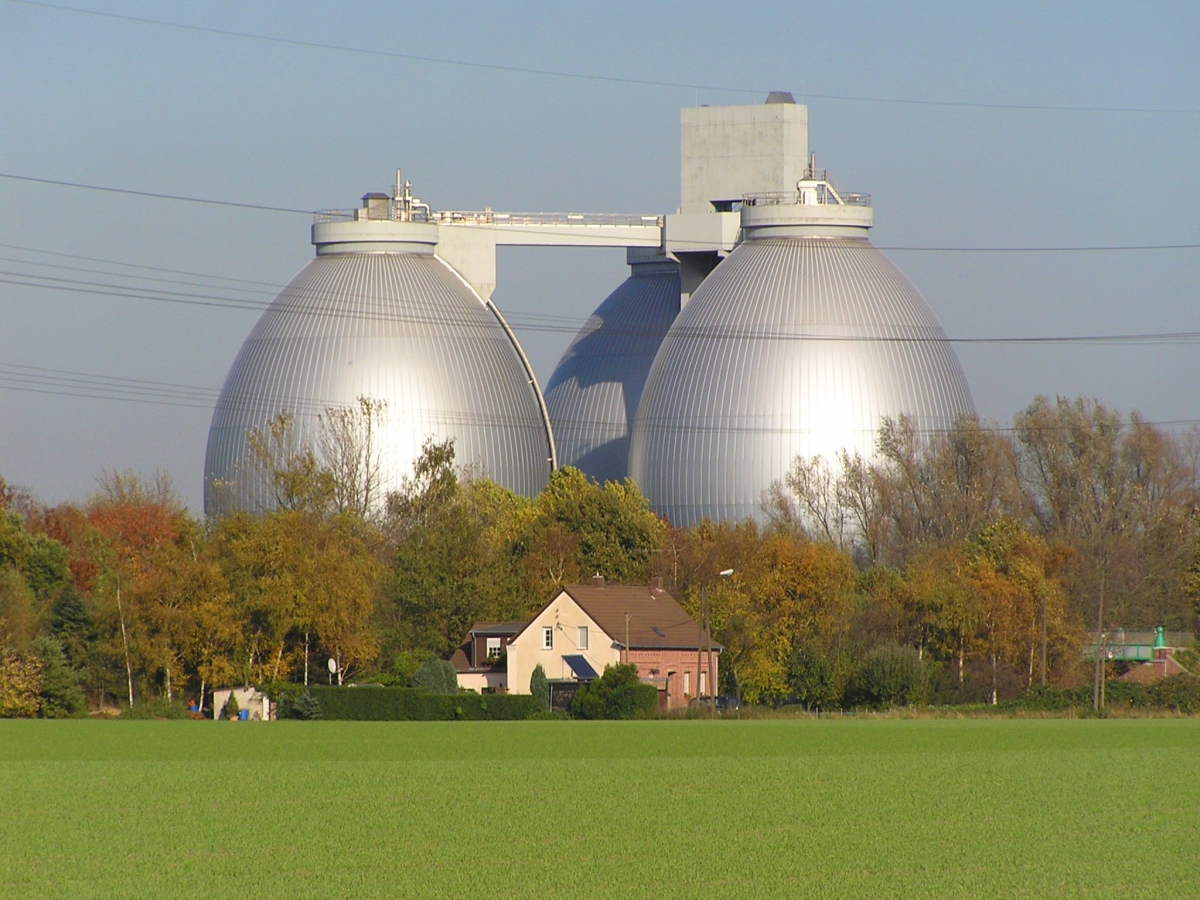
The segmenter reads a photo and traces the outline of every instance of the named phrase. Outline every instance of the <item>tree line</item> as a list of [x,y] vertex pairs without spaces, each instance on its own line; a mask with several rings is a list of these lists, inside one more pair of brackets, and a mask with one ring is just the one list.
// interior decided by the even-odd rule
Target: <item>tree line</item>
[[405,482],[385,494],[380,485],[374,436],[381,407],[368,399],[348,411],[328,411],[321,439],[311,446],[295,440],[287,415],[249,437],[256,469],[274,491],[275,511],[199,520],[188,512],[166,478],[107,472],[88,501],[48,507],[0,480],[0,715],[69,715],[84,709],[210,698],[214,687],[264,682],[408,684],[431,655],[447,659],[473,622],[526,619],[561,586],[601,574],[614,583],[643,583],[660,576],[691,613],[707,615],[714,638],[723,646],[721,690],[749,701],[829,708],[864,696],[866,674],[919,671],[926,700],[995,703],[1043,683],[1074,687],[1095,675],[1083,661],[1085,646],[1110,629],[1194,628],[1200,584],[1197,556],[1200,445],[1193,434],[1174,435],[1088,399],[1037,399],[1005,429],[963,418],[949,432],[923,435],[906,419],[883,421],[873,458],[800,459],[763,498],[764,522],[708,522],[680,529],[657,517],[632,482],[598,484],[570,467],[555,472],[539,497],[523,498],[456,464],[453,443],[428,443]]

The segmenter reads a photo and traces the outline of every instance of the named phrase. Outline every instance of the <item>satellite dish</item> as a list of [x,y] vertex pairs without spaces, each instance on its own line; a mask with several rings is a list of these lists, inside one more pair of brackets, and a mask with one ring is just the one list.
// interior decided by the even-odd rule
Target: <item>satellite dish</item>
[[328,669],[331,674],[336,674],[338,669],[337,661],[333,658],[329,658],[328,663]]

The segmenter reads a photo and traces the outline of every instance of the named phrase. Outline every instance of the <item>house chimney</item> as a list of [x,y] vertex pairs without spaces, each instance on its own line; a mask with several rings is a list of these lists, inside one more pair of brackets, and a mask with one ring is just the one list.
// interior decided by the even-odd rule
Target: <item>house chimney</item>
[[654,590],[658,591],[662,591],[664,588],[664,582],[662,576],[656,576],[652,578],[651,586]]
[[605,583],[605,578],[597,572],[593,577],[591,581],[592,585],[598,587],[603,587]]

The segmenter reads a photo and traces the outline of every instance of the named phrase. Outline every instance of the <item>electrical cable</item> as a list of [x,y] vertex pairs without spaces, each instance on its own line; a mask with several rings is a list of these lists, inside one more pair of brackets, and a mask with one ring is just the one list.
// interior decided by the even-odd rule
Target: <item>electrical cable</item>
[[[952,337],[942,334],[826,334],[744,327],[704,327],[676,327],[676,335],[719,340],[802,341],[806,342],[979,345],[1141,345],[1190,344],[1200,342],[1200,332],[1194,331],[974,337]],[[165,303],[263,313],[272,305],[264,302],[61,278],[0,270],[0,284]],[[494,328],[491,320],[459,317],[452,314],[400,314],[389,312],[344,311],[330,308],[326,301],[328,293],[320,290],[320,302],[297,302],[295,298],[275,309],[278,315],[318,315],[341,319],[407,323],[448,328],[478,330],[490,334]],[[508,317],[512,326],[526,332],[578,334],[582,327],[577,319],[567,317],[531,316],[527,319],[516,313]],[[632,327],[605,328],[605,336],[658,337],[661,331]]]
[[0,172],[0,178],[35,183],[151,198],[246,209],[309,215],[313,215],[313,211],[300,209],[187,196],[123,188],[118,188],[17,174]]
[[[283,287],[276,283],[233,278],[222,276],[146,265],[105,258],[86,256],[4,243],[0,243],[1,248],[83,261],[95,262],[115,266],[160,272],[170,274],[185,275],[212,280],[226,281],[277,288]],[[33,263],[37,265],[51,265],[42,263]]]
[[[875,249],[883,251],[977,253],[1037,253],[1163,251],[1200,249],[1200,243],[1055,246],[1010,246],[1006,247],[887,245],[874,245],[864,240],[864,249]],[[293,208],[220,200],[97,185],[0,172],[0,178],[142,197],[246,209],[312,215],[320,212]],[[512,234],[517,226],[472,223],[468,225],[446,225],[446,227],[462,227],[502,234]],[[614,248],[629,247],[629,238],[618,235],[593,235],[588,240],[608,242]],[[711,242],[672,239],[671,244],[676,247],[693,246],[705,249],[711,248]],[[545,225],[550,230],[557,226]],[[562,233],[556,230],[546,233]]]
[[[759,96],[763,92],[758,89],[649,79],[547,69],[414,54],[266,35],[81,8],[32,0],[6,0],[20,5],[139,24],[298,47],[489,71],[636,86],[708,91]],[[938,100],[798,92],[802,98],[847,102],[955,108],[1058,112],[1191,115],[1200,113],[1200,108],[1115,107]]]
[[[12,364],[0,364],[0,390],[46,394],[86,399],[110,400],[194,409],[211,410],[215,407],[220,391],[210,388]],[[407,410],[410,415],[424,424],[432,422],[453,425],[488,426],[523,426],[540,429],[542,423],[489,414],[470,414],[431,410]],[[656,423],[656,429],[684,433],[738,434],[802,434],[805,429],[751,425],[734,425],[714,418],[713,424],[695,423],[684,424]],[[295,414],[321,415],[344,404],[310,398],[301,404],[283,404],[269,397],[256,397],[253,405],[262,409],[278,405]],[[1139,420],[1139,425],[1168,429],[1200,427],[1200,419],[1175,419],[1157,421]],[[587,419],[559,419],[558,426],[582,427],[613,426],[613,422]],[[1041,426],[1029,424],[1020,428],[984,425],[987,431],[1014,434],[1030,430],[1043,430]],[[920,428],[913,431],[920,436],[933,436],[956,433],[951,428]],[[1129,427],[1134,423],[1122,421],[1122,427]],[[1046,431],[1058,426],[1045,426]]]

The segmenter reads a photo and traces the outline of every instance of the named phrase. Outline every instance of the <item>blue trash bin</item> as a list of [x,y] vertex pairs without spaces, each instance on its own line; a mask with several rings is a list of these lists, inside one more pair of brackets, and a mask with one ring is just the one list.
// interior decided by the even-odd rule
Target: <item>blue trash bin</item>
[[238,721],[248,721],[249,717],[249,710],[239,710],[238,715]]

